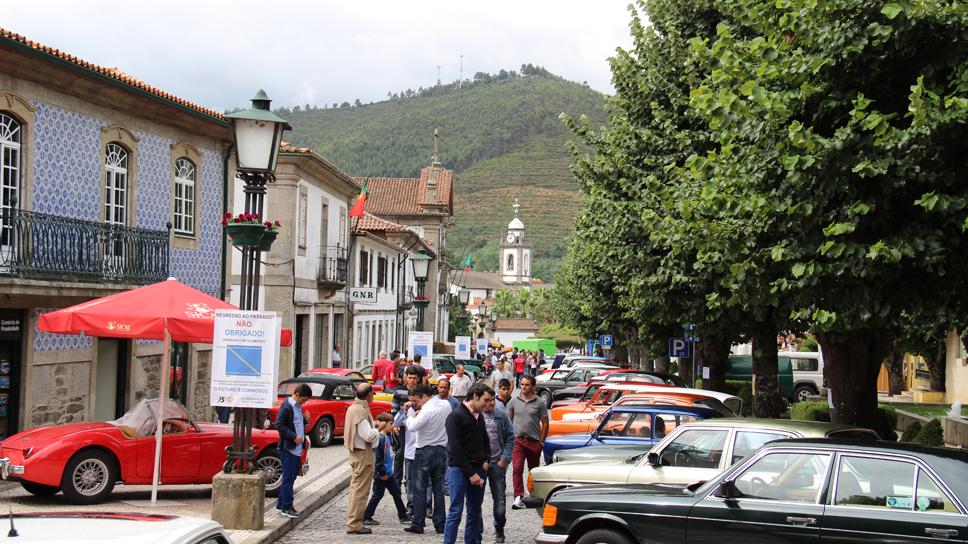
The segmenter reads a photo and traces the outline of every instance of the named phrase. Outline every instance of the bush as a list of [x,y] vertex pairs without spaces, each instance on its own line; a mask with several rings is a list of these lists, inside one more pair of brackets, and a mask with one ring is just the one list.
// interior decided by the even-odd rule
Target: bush
[[944,436],[942,424],[940,419],[934,418],[926,424],[923,427],[914,438],[914,442],[927,446],[933,446],[937,447],[944,446]]
[[922,429],[922,425],[919,421],[915,421],[906,428],[903,432],[900,438],[900,442],[914,442],[916,437]]
[[808,336],[802,341],[799,351],[804,352],[814,352],[819,351],[819,345],[817,341],[814,337]]
[[739,397],[743,401],[742,414],[745,417],[749,417],[752,413],[753,401],[752,386],[751,382],[735,380],[726,380],[725,386],[721,392]]
[[793,404],[790,409],[790,419],[795,420],[817,421],[826,422],[830,422],[829,406],[824,402],[809,402],[806,401]]

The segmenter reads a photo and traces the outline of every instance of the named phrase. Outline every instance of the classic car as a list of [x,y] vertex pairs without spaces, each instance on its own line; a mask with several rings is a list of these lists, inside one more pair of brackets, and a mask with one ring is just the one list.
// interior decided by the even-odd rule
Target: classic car
[[719,542],[788,543],[869,543],[964,542],[968,537],[968,451],[894,443],[841,440],[797,439],[772,442],[724,473],[684,488],[655,485],[613,486],[588,486],[555,493],[544,508],[543,531],[535,537],[535,543],[680,544]]
[[[325,374],[345,377],[356,383],[361,383],[366,382],[372,384],[372,379],[370,375],[372,370],[372,365],[368,365],[366,375],[360,370],[348,368],[318,368],[310,369],[300,375],[301,376]],[[382,391],[383,387],[379,385],[374,385],[374,390],[378,392]]]
[[653,483],[682,485],[711,478],[736,462],[745,458],[765,443],[778,439],[798,437],[816,437],[864,438],[873,441],[878,439],[873,431],[857,427],[817,422],[784,420],[723,418],[705,420],[680,426],[650,449],[642,449],[636,454],[619,459],[560,461],[531,470],[528,481],[531,505],[538,504],[559,489],[593,483]]
[[600,419],[594,421],[599,425],[592,431],[549,436],[543,444],[543,453],[546,464],[551,464],[555,454],[563,450],[582,448],[589,445],[624,446],[632,446],[646,450],[680,425],[701,420],[724,416],[715,410],[701,407],[685,407],[653,404],[646,405],[616,406],[604,413]]
[[[310,437],[314,447],[327,447],[336,436],[343,436],[345,413],[356,397],[355,388],[356,383],[345,377],[323,374],[314,375],[304,375],[281,382],[277,390],[279,403],[268,411],[270,419],[274,421],[282,402],[290,396],[298,384],[307,383],[313,392],[311,398],[303,403],[302,408],[304,413],[308,415],[305,420],[306,435]],[[370,405],[370,411],[375,419],[380,413],[391,412],[391,403],[374,400]]]
[[698,407],[708,408],[718,413],[722,417],[735,417],[732,411],[727,408],[720,400],[696,393],[674,392],[668,393],[635,393],[624,395],[616,401],[606,410],[587,413],[566,414],[565,419],[549,422],[548,437],[574,433],[588,433],[597,427],[607,410],[622,406],[667,405],[671,406]]
[[49,511],[18,513],[3,520],[4,524],[15,528],[17,532],[16,541],[23,544],[69,542],[80,544],[94,542],[104,543],[175,544],[231,544],[232,540],[223,526],[213,520],[165,514],[110,512],[97,511],[79,512]]
[[705,390],[635,383],[619,383],[612,385],[605,385],[600,388],[589,401],[585,401],[569,405],[555,407],[550,410],[550,420],[575,419],[581,419],[595,417],[596,413],[604,411],[617,400],[626,394],[643,393],[664,394],[675,393],[684,393],[697,395],[720,400],[734,415],[740,415],[743,401],[738,397],[710,390]]
[[[606,357],[600,357],[581,355],[567,355],[557,369],[570,368],[579,363],[611,364],[609,359]],[[551,369],[554,357],[546,357],[546,362],[542,365],[539,368],[541,372],[545,372]]]
[[[5,479],[19,481],[25,490],[37,496],[51,496],[62,490],[67,499],[76,504],[92,504],[106,500],[117,482],[129,485],[151,484],[154,464],[156,417],[159,403],[158,399],[147,399],[138,403],[120,418],[109,422],[91,422],[37,427],[14,435],[0,442],[0,475]],[[210,484],[214,475],[221,471],[226,460],[225,448],[232,444],[232,425],[194,421],[186,409],[177,400],[167,399],[164,404],[160,482],[165,485],[182,484]],[[266,473],[266,493],[276,493],[281,482],[281,463],[276,448],[279,438],[277,431],[252,429],[252,442],[258,452],[257,467]]]
[[606,371],[615,368],[610,366],[598,365],[568,369],[561,369],[557,370],[537,376],[535,386],[536,394],[542,398],[550,408],[553,393],[558,390],[584,383],[593,378]]
[[687,387],[684,381],[676,375],[667,373],[621,369],[612,369],[603,372],[597,376],[591,378],[588,382],[565,388],[553,392],[551,407],[563,406],[569,404],[573,404],[581,400],[589,400],[602,385],[621,382],[630,383],[649,383],[679,387]]

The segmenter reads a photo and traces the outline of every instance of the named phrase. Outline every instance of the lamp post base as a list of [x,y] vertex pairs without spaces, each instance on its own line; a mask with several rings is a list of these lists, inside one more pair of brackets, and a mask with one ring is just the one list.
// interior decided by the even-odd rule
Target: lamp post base
[[231,530],[261,530],[264,525],[265,480],[262,471],[257,471],[252,474],[227,473],[219,473],[213,478],[212,499],[212,520]]

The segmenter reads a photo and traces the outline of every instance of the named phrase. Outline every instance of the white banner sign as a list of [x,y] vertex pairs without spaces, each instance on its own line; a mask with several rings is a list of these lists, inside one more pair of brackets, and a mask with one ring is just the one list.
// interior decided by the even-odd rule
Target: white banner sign
[[486,338],[477,338],[477,349],[478,353],[486,353],[488,348],[488,342]]
[[360,304],[376,304],[378,296],[376,288],[350,288],[350,302]]
[[279,347],[281,332],[281,321],[274,312],[231,310],[217,310],[215,314],[215,326],[213,344],[210,404],[216,406],[259,408],[271,408],[276,402],[277,397],[276,390],[278,381]]
[[432,332],[414,331],[410,331],[408,337],[408,355],[412,358],[416,355],[421,355],[421,365],[429,371],[433,371],[433,344],[434,338]]
[[455,336],[455,358],[460,359],[471,359],[471,337],[467,336]]

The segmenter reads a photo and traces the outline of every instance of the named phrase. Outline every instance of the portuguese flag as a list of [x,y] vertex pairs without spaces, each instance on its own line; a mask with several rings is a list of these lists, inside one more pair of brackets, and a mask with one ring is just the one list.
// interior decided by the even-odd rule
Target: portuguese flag
[[364,181],[360,195],[359,195],[351,208],[348,213],[348,217],[363,217],[366,200],[367,189],[366,186],[366,181]]
[[470,256],[468,256],[465,263],[465,268],[464,272],[466,273],[470,271],[472,264],[472,260]]

